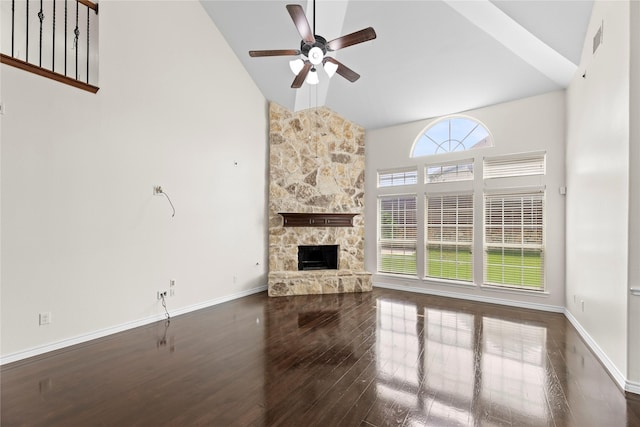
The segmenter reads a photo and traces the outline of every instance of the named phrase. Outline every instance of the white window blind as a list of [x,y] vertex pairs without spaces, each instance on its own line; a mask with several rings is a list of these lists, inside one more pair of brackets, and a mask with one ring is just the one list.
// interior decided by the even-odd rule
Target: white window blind
[[446,163],[434,165],[427,165],[425,169],[425,175],[426,183],[452,182],[459,181],[473,180],[473,159],[458,162]]
[[544,290],[544,251],[544,192],[530,192],[511,194],[485,194],[484,223],[484,281],[488,284],[536,290]]
[[473,198],[471,193],[462,195],[426,195],[425,225],[427,238],[425,259],[426,276],[430,277],[465,281],[472,282],[472,275],[473,214]]
[[483,175],[484,179],[524,176],[537,175],[545,175],[545,153],[533,153],[514,156],[506,156],[484,159]]
[[378,239],[378,272],[412,275],[417,275],[416,263],[417,221],[417,207],[415,195],[405,195],[401,196],[384,197],[379,200]]
[[378,172],[378,187],[388,187],[408,185],[415,184],[417,183],[417,172],[416,168],[411,170],[404,170],[390,171]]

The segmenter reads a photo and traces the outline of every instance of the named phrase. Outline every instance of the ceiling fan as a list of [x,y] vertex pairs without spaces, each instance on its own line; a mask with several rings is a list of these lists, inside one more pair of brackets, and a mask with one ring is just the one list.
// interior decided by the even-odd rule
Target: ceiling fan
[[313,15],[314,21],[313,32],[301,5],[289,3],[286,7],[302,39],[299,49],[261,50],[252,50],[248,52],[251,57],[284,56],[296,56],[301,55],[307,59],[298,59],[290,61],[290,68],[296,76],[291,86],[293,88],[300,88],[305,81],[310,84],[315,84],[319,82],[316,66],[321,64],[330,77],[337,73],[351,82],[358,80],[360,75],[335,59],[326,55],[331,52],[360,43],[375,39],[377,35],[372,27],[371,27],[328,41],[323,37],[315,34],[315,0],[313,4],[314,11]]

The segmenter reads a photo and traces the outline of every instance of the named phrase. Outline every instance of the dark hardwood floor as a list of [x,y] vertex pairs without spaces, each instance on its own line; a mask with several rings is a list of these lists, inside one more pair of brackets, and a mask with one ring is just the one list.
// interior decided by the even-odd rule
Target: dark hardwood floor
[[640,426],[640,397],[621,392],[563,315],[380,289],[371,293],[268,298],[266,292],[174,318],[168,324],[161,322],[1,367],[1,426],[468,426]]

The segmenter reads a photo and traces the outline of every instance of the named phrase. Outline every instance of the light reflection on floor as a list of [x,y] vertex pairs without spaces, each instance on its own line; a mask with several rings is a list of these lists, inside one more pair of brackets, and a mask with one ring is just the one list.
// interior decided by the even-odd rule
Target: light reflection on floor
[[511,424],[511,420],[522,419],[534,424],[551,420],[545,395],[546,344],[547,328],[466,313],[428,308],[419,313],[415,304],[381,299],[377,303],[378,326],[376,347],[378,379],[376,385],[378,399],[387,401],[389,407],[401,406],[405,411],[423,415],[406,420],[408,424],[425,425],[416,420],[425,419],[445,425],[471,425],[481,421],[494,421],[498,425]]

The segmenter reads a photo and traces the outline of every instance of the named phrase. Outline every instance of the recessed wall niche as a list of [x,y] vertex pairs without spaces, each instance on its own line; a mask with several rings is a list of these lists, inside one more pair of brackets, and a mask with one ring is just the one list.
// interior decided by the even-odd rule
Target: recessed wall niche
[[[326,107],[318,107],[294,113],[272,102],[269,109],[270,124],[269,245],[269,264],[268,287],[270,296],[356,292],[371,291],[371,273],[364,271],[364,177],[365,163],[364,128],[346,120]],[[298,249],[299,245],[339,245],[338,268],[322,270],[298,270]],[[327,226],[313,222],[308,226],[284,227],[282,213],[353,214],[352,226]]]

